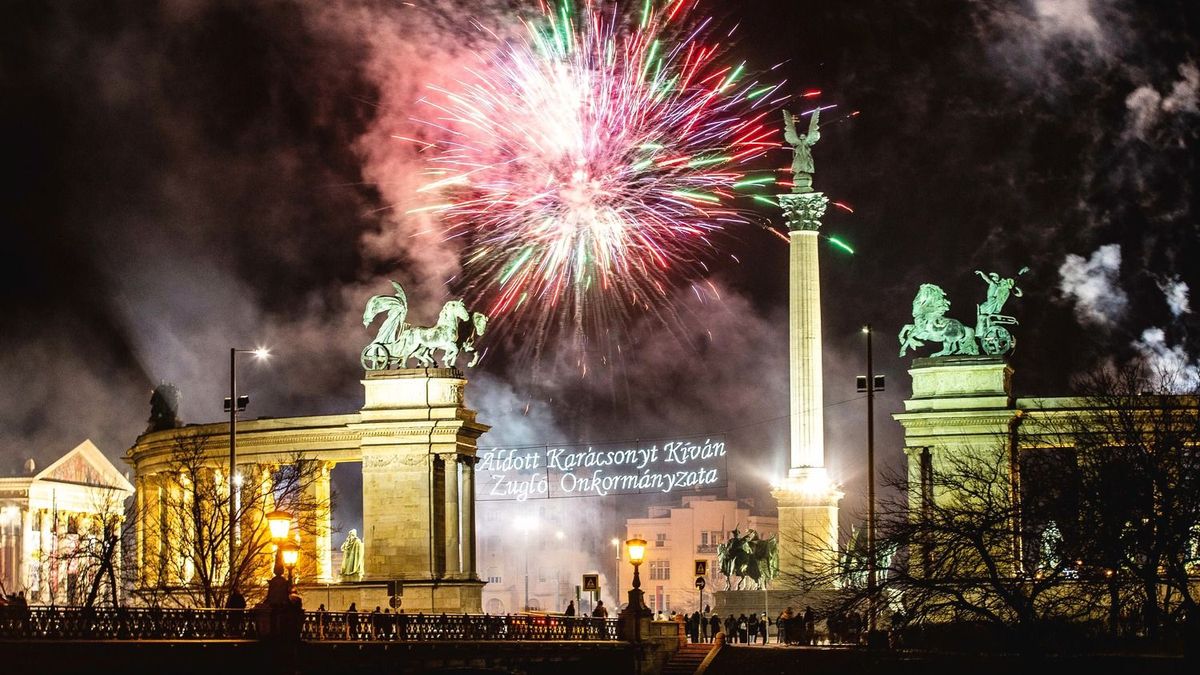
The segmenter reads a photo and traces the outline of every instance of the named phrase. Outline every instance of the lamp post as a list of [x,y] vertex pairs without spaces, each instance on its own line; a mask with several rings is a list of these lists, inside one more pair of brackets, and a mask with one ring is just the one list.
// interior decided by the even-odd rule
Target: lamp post
[[287,562],[284,558],[283,545],[288,536],[291,526],[291,514],[285,511],[277,510],[266,515],[270,535],[275,545],[275,560],[273,568],[273,574],[282,574]]
[[614,609],[619,609],[620,604],[619,600],[620,586],[619,578],[620,564],[621,560],[620,551],[620,546],[621,542],[619,538],[615,537],[610,540],[614,547],[615,555],[615,575],[613,588],[614,596]]
[[556,611],[562,607],[561,600],[562,591],[561,570],[561,566],[562,544],[565,539],[565,534],[562,530],[555,531],[555,538],[558,543],[556,553],[559,555],[555,556],[560,562],[556,563],[555,578],[555,598],[556,604],[554,610]]
[[874,448],[873,436],[874,426],[874,393],[884,389],[883,376],[876,377],[873,371],[872,334],[872,326],[868,324],[861,328],[866,337],[866,363],[867,373],[865,377],[859,377],[858,390],[867,394],[867,457],[868,491],[867,546],[867,559],[868,627],[869,635],[873,635],[876,628],[877,603],[876,534]]
[[634,634],[634,639],[639,642],[642,637],[640,627],[640,620],[646,613],[643,598],[644,593],[640,588],[641,584],[640,579],[639,568],[643,561],[647,544],[645,540],[638,538],[633,538],[626,541],[628,558],[634,569],[632,587],[628,594],[628,604],[626,611],[633,626],[637,628]]
[[524,557],[524,611],[528,611],[530,607],[529,604],[529,533],[535,526],[535,521],[533,517],[529,516],[523,516],[517,519],[517,525],[518,529],[522,530],[524,537],[523,541]]
[[298,561],[300,550],[300,546],[291,540],[282,544],[279,548],[283,565],[287,569],[288,575],[288,583],[289,591],[294,587],[294,569]]
[[236,356],[240,353],[250,353],[260,360],[267,358],[270,354],[269,350],[261,347],[252,350],[246,349],[230,348],[230,394],[226,404],[230,415],[229,434],[229,470],[228,479],[230,487],[229,508],[229,552],[228,557],[230,594],[235,590],[235,566],[237,531],[237,501],[234,496],[237,488],[234,483],[236,473],[236,427],[237,411],[244,410],[249,401],[248,396],[238,397],[236,386]]

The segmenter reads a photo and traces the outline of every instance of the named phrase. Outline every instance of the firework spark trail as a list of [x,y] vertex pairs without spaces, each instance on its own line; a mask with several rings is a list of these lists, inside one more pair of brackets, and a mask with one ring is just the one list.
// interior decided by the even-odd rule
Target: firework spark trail
[[744,165],[779,146],[772,105],[782,84],[745,78],[746,64],[720,64],[721,45],[704,42],[710,18],[683,25],[694,0],[645,1],[627,16],[590,1],[575,9],[568,4],[542,3],[542,15],[524,22],[525,34],[483,55],[453,87],[435,87],[423,101],[435,112],[421,121],[438,132],[430,182],[418,191],[433,193],[431,202],[411,210],[435,212],[451,237],[467,241],[464,268],[468,295],[499,319],[520,322],[535,341],[544,339],[549,328],[605,332],[637,310],[650,310],[657,300],[701,273],[704,260],[716,253],[711,236],[748,219],[747,211],[734,203],[739,191],[771,188],[772,174],[747,172]]

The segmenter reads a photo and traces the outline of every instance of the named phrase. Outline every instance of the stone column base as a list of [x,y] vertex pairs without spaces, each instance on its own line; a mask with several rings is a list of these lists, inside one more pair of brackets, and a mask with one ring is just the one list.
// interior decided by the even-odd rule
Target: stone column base
[[828,481],[823,468],[797,470],[771,492],[778,503],[779,558],[780,566],[779,575],[772,586],[794,589],[808,588],[813,584],[823,587],[832,587],[838,556],[838,504],[844,494]]

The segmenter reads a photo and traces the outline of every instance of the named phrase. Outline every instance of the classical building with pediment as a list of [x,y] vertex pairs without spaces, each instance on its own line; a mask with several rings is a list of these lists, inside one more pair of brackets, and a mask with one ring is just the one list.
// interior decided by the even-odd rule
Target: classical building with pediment
[[[121,571],[120,529],[125,516],[125,503],[135,488],[89,439],[84,441],[44,469],[37,471],[31,460],[26,463],[25,475],[0,477],[0,580],[5,595],[23,593],[30,604],[81,604],[90,590],[92,580],[104,567],[104,557],[114,565],[111,575],[104,573],[120,587]],[[107,550],[103,546],[105,533],[117,533],[115,546]],[[112,597],[106,586],[105,598]]]

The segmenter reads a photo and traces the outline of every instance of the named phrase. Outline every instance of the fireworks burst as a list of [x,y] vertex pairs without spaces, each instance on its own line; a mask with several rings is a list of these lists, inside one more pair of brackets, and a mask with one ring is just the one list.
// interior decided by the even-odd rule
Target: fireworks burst
[[612,4],[543,5],[541,15],[525,21],[522,38],[502,41],[451,88],[438,87],[423,100],[437,111],[422,121],[440,130],[432,153],[433,178],[419,190],[442,198],[412,210],[435,212],[450,235],[466,241],[464,275],[473,302],[482,301],[490,314],[528,326],[531,337],[541,341],[549,328],[604,329],[621,323],[634,310],[649,310],[682,282],[700,275],[715,251],[711,238],[719,231],[748,220],[747,212],[733,203],[738,192],[770,188],[776,180],[772,172],[747,173],[746,163],[779,146],[773,111],[782,82],[766,83],[745,76],[745,64],[721,64],[721,44],[707,42],[712,19],[687,19],[692,0],[647,1],[635,13],[624,15]]

